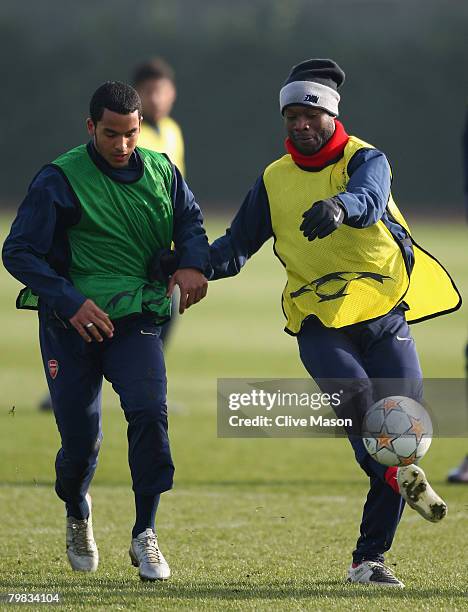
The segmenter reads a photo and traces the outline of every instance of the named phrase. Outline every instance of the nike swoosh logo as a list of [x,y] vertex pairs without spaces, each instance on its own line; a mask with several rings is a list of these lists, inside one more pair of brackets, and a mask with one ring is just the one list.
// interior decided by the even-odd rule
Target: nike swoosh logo
[[158,333],[148,332],[146,332],[142,330],[140,330],[140,333],[143,335],[147,335],[158,336]]
[[338,214],[334,214],[333,217],[334,220],[337,224],[340,220],[341,218],[341,213],[336,213]]
[[402,341],[411,341],[412,339],[411,337],[407,338],[409,337],[399,337],[398,335],[396,336],[397,340]]

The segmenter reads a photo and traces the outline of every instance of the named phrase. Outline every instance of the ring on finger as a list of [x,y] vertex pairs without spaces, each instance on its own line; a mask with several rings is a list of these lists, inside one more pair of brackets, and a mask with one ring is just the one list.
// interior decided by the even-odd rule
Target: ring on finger
[[85,326],[85,328],[89,329],[90,328],[94,326],[94,323],[90,322],[91,323],[87,323]]

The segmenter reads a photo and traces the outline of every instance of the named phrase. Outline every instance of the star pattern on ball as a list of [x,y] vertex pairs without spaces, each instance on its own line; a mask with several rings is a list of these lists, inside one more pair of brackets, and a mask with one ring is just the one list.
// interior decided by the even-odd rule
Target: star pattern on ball
[[411,427],[408,431],[413,434],[415,434],[416,438],[417,444],[419,444],[425,432],[424,426],[421,420],[410,415],[408,415],[411,423]]
[[385,412],[389,412],[392,410],[400,407],[400,401],[395,400],[390,398],[388,398],[384,400],[382,407]]
[[416,454],[416,450],[415,452],[410,455],[410,456],[405,458],[401,457],[400,458],[400,465],[403,466],[407,466],[413,464],[417,459]]
[[386,425],[382,430],[381,434],[376,437],[377,445],[375,453],[384,448],[394,452],[393,441],[398,437],[394,434],[389,433],[387,427],[386,429]]

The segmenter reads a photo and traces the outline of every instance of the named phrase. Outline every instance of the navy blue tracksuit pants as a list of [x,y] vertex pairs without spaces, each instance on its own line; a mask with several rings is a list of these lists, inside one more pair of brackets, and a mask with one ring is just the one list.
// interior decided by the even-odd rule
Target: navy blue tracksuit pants
[[95,471],[102,438],[101,417],[101,393],[103,377],[110,381],[120,400],[128,425],[128,457],[135,494],[155,495],[172,488],[174,468],[169,448],[166,397],[166,375],[159,328],[145,314],[114,321],[114,337],[101,342],[86,343],[75,329],[51,315],[40,314],[39,320],[41,351],[56,421],[61,437],[61,446],[56,458],[56,493],[67,504],[78,505],[83,501]]
[[[386,395],[408,395],[419,401],[422,397],[422,374],[414,341],[411,336],[405,317],[405,306],[399,306],[387,315],[371,322],[358,324],[338,329],[325,328],[316,318],[308,318],[297,338],[301,359],[309,374],[315,379],[353,379],[364,385],[370,379],[400,379],[396,386],[403,384],[406,391],[398,393],[386,393]],[[390,549],[404,506],[404,501],[386,482],[384,478],[386,467],[378,463],[367,452],[360,437],[350,436],[357,462],[370,478],[370,487],[364,507],[359,538],[352,558],[356,564],[364,560],[383,561],[385,552]],[[375,402],[380,397],[374,397]]]

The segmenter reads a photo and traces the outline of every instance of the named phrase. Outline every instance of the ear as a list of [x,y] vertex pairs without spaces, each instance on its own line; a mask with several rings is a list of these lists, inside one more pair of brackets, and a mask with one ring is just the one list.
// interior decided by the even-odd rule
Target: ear
[[87,130],[89,135],[93,137],[94,137],[95,133],[95,126],[91,118],[88,117],[86,121]]

